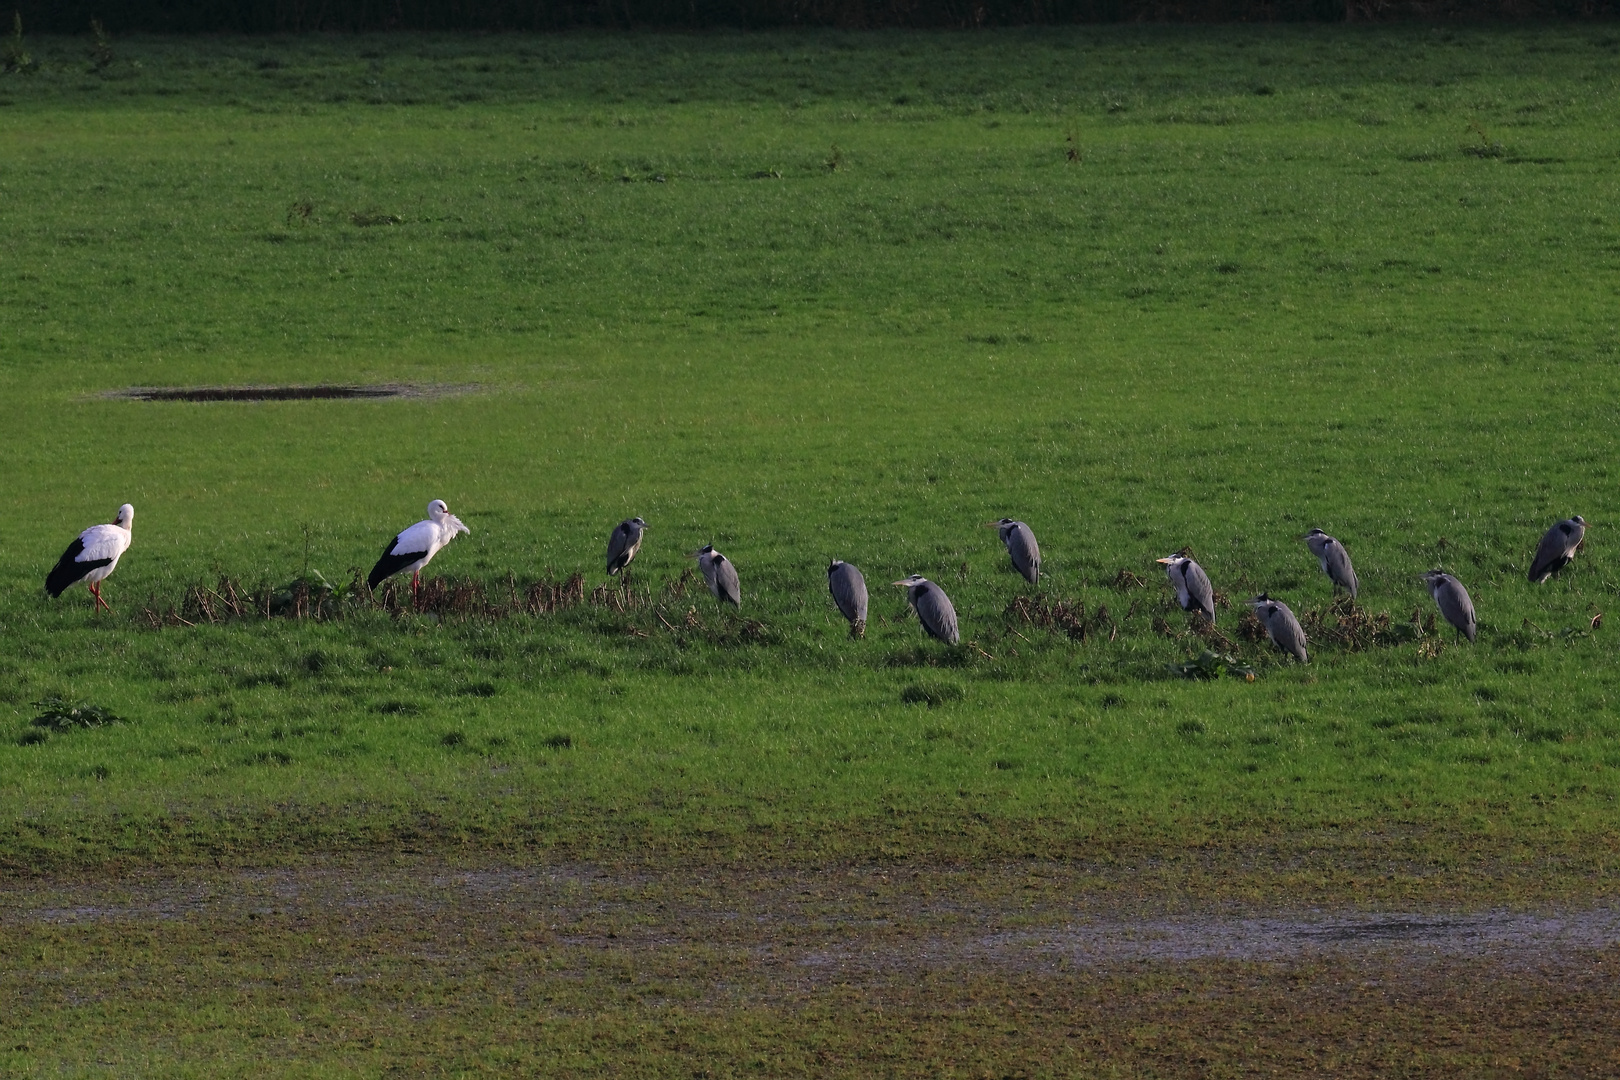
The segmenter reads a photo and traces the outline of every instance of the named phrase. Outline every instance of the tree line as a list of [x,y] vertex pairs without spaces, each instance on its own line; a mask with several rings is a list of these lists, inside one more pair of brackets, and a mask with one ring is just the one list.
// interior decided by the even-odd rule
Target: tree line
[[969,29],[987,27],[1132,22],[1356,21],[1409,19],[1448,20],[1551,18],[1612,18],[1620,14],[1620,0],[14,0],[13,6],[30,32],[88,33],[93,19],[111,32],[228,33],[285,33],[387,31],[554,31],[574,29],[694,30],[726,27],[748,29],[800,27]]

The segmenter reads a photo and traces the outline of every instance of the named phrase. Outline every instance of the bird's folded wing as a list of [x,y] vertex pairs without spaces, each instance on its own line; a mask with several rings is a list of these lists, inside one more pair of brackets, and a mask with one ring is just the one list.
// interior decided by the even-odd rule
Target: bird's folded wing
[[87,562],[102,563],[117,559],[128,547],[130,538],[127,532],[112,525],[95,525],[83,531],[78,539],[83,548],[75,557],[75,561],[82,563]]
[[1531,575],[1536,576],[1552,572],[1565,552],[1566,540],[1562,533],[1555,527],[1543,536],[1532,563]]
[[416,553],[416,557],[421,557],[434,548],[439,538],[439,528],[432,520],[423,520],[398,533],[393,542],[384,552],[384,556],[395,555],[403,556],[408,553]]

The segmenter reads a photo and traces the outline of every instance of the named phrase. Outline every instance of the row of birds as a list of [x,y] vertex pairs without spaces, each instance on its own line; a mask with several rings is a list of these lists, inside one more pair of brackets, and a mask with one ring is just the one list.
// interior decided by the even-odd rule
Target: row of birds
[[[94,525],[80,533],[47,576],[44,588],[55,598],[75,583],[85,583],[98,609],[112,610],[101,595],[100,583],[112,573],[132,542],[133,505],[123,504],[112,523]],[[388,544],[367,578],[372,589],[396,574],[410,572],[414,602],[419,592],[421,570],[457,535],[471,531],[436,498],[428,504],[427,518],[401,531]],[[907,589],[908,601],[928,635],[953,646],[961,641],[954,605],[941,587],[919,574],[891,583]],[[1182,609],[1215,624],[1214,589],[1205,570],[1184,551],[1161,559]],[[1530,582],[1541,584],[1570,562],[1583,541],[1587,523],[1578,515],[1555,523],[1542,538],[1528,574]],[[827,570],[830,595],[857,637],[864,632],[869,599],[863,574],[851,563],[833,558]],[[1455,576],[1438,569],[1425,572],[1423,578],[1446,621],[1473,643],[1478,630],[1474,607],[1467,590]],[[1306,662],[1306,636],[1296,616],[1285,604],[1262,593],[1247,602],[1278,649]],[[1302,538],[1331,582],[1335,593],[1344,588],[1354,600],[1360,588],[1348,551],[1340,541],[1316,527]],[[1003,518],[986,526],[997,528],[1015,569],[1033,585],[1039,581],[1041,554],[1034,532],[1023,521]],[[736,566],[710,544],[691,553],[716,601],[741,607],[741,591]],[[605,569],[610,576],[621,573],[638,554],[648,525],[641,517],[623,520],[609,536]]]

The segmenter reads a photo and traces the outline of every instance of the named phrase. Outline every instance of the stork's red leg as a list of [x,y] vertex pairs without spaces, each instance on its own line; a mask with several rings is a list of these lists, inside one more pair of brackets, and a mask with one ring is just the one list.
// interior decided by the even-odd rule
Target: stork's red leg
[[95,601],[95,606],[93,610],[105,609],[110,614],[112,614],[112,610],[101,595],[98,582],[89,583],[89,589],[93,596]]
[[413,587],[413,610],[418,607],[419,599],[419,570],[413,573],[412,585]]

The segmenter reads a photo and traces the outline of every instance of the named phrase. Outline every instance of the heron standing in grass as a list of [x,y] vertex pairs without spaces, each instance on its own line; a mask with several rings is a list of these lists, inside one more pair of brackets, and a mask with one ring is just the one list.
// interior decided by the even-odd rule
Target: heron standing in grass
[[1342,543],[1319,528],[1314,528],[1302,537],[1312,553],[1318,557],[1322,570],[1330,579],[1336,596],[1339,588],[1347,590],[1353,600],[1357,596],[1359,584],[1347,551]]
[[1215,613],[1213,591],[1209,578],[1199,564],[1183,553],[1179,552],[1170,556],[1158,559],[1158,563],[1165,565],[1167,575],[1176,592],[1179,605],[1186,612],[1198,611],[1213,626],[1215,622]]
[[611,576],[615,576],[625,569],[637,554],[642,542],[642,535],[647,526],[646,522],[638,516],[621,522],[613,531],[608,542],[606,561],[606,572]]
[[1264,592],[1247,602],[1254,610],[1255,614],[1264,627],[1270,640],[1283,652],[1292,654],[1302,663],[1308,662],[1305,632],[1291,610],[1284,604],[1270,598]]
[[93,612],[105,608],[111,615],[112,609],[101,596],[100,583],[114,571],[121,556],[132,543],[133,506],[125,503],[119,509],[113,523],[94,525],[86,529],[69,545],[45,580],[46,591],[54,598],[74,584],[83,581],[94,599]]
[[926,632],[935,638],[949,645],[956,646],[960,640],[958,625],[953,605],[946,594],[938,585],[919,575],[914,574],[892,585],[908,588],[908,601]]
[[1000,537],[1006,547],[1014,568],[1031,584],[1038,584],[1041,559],[1038,543],[1030,527],[1023,522],[1004,517],[995,522],[987,523],[985,527],[998,529]]
[[1475,642],[1477,633],[1477,623],[1474,606],[1467,591],[1457,578],[1436,568],[1424,574],[1423,578],[1446,621],[1456,629],[1459,635],[1466,635],[1471,643]]
[[729,603],[740,609],[740,587],[737,572],[733,564],[710,544],[688,555],[688,557],[697,559],[699,567],[711,592],[719,602]]
[[851,637],[859,638],[864,636],[868,610],[868,594],[863,575],[856,567],[844,561],[832,559],[827,570],[829,590],[839,610],[849,623]]
[[1583,542],[1587,524],[1579,514],[1558,522],[1548,530],[1540,542],[1528,574],[1528,581],[1538,584],[1545,583],[1549,578],[1558,573],[1571,561]]
[[413,607],[418,599],[420,572],[438,552],[460,533],[471,532],[456,516],[449,513],[446,502],[435,498],[427,505],[428,518],[413,525],[399,533],[384,550],[368,577],[368,586],[374,590],[385,578],[408,570],[412,575]]

